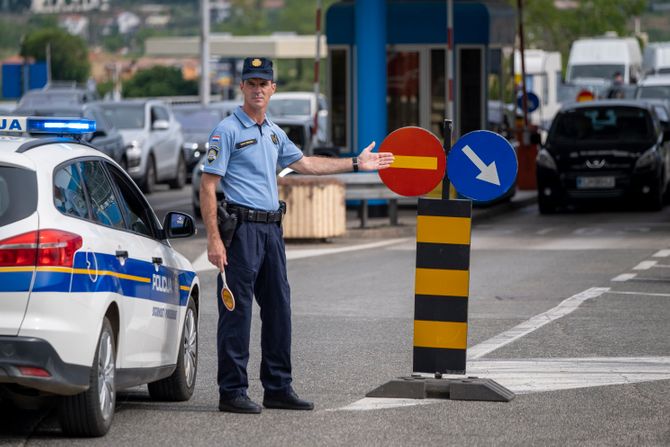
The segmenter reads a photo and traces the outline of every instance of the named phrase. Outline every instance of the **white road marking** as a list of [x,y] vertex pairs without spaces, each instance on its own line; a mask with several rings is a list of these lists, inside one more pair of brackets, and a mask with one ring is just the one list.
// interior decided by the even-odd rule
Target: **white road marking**
[[479,360],[468,364],[467,372],[468,376],[479,376],[492,379],[516,393],[522,394],[599,386],[634,383],[670,379],[670,357],[651,357],[605,358],[598,357],[592,358],[493,360]]
[[[287,260],[291,260],[349,252],[362,250],[382,247],[408,241],[411,238],[400,238],[365,244],[361,244],[335,248],[303,249],[290,249],[286,251]],[[192,263],[196,272],[215,270],[217,268],[208,261],[207,252],[206,250]]]
[[666,257],[670,256],[670,249],[664,249],[657,252],[652,256],[654,257]]
[[537,231],[536,234],[541,235],[545,235],[551,232],[557,228],[553,227],[549,227],[551,228],[547,228]]
[[555,307],[541,314],[537,315],[505,332],[500,334],[469,349],[467,353],[469,360],[477,359],[502,347],[534,331],[547,324],[563,317],[575,311],[583,302],[600,296],[610,290],[609,288],[603,288],[593,287],[566,299]]
[[341,408],[330,410],[335,411],[341,410],[344,411],[364,411],[411,406],[433,404],[442,401],[438,399],[408,399],[386,398],[364,398],[353,403]]
[[647,270],[657,264],[657,261],[643,261],[633,268],[633,270]]
[[662,293],[639,292],[619,291],[611,291],[607,293],[615,294],[634,295],[654,296],[665,297],[670,297],[670,294]]
[[670,265],[662,264],[657,264],[655,265],[654,266],[654,267],[659,268],[670,268]]
[[611,281],[618,282],[624,282],[629,280],[632,279],[638,275],[634,273],[624,273],[626,274],[621,274],[611,279]]
[[[592,358],[505,359],[481,360],[468,361],[466,375],[491,379],[517,394],[526,394],[550,391],[635,383],[670,379],[670,357],[643,357],[615,358],[596,357]],[[439,399],[420,399],[364,398],[338,410],[353,411],[366,411],[437,403],[443,401]],[[461,378],[464,376],[446,376],[446,378]]]
[[411,238],[400,238],[398,239],[394,239],[371,243],[336,248],[291,250],[287,250],[286,254],[287,260],[301,259],[303,258],[327,255],[376,248],[382,247],[408,241]]

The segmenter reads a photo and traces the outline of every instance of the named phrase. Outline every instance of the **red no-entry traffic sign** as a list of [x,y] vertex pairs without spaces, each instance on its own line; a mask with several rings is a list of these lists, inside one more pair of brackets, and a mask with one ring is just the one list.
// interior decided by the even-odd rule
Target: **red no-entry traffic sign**
[[394,163],[387,169],[379,171],[380,178],[388,188],[400,195],[407,196],[416,196],[426,194],[435,189],[444,177],[446,161],[441,142],[430,132],[420,127],[404,127],[393,132],[386,137],[379,148],[379,152],[392,152],[395,157]]

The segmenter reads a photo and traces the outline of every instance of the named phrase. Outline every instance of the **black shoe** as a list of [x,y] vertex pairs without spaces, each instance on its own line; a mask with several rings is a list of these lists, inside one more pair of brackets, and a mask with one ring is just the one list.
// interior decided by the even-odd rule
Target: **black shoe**
[[219,404],[219,411],[236,413],[257,414],[261,413],[261,406],[252,401],[249,397],[245,395],[241,395],[231,399],[220,399]]
[[263,406],[267,408],[299,410],[314,410],[314,403],[300,399],[292,389],[288,394],[282,395],[265,395],[263,402]]

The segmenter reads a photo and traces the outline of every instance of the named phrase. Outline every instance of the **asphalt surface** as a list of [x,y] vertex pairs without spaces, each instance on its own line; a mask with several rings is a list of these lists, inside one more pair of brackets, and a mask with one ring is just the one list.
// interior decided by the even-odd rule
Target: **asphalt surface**
[[[571,212],[549,216],[538,215],[532,193],[505,204],[473,211],[468,340],[469,351],[468,374],[491,378],[517,391],[511,403],[437,400],[377,402],[363,396],[386,381],[411,373],[415,250],[413,209],[401,210],[401,228],[390,228],[385,218],[371,218],[371,229],[358,230],[354,213],[350,214],[348,236],[327,241],[287,242],[288,272],[292,288],[294,386],[301,396],[316,402],[315,412],[265,410],[258,417],[217,412],[215,329],[217,312],[215,298],[202,300],[198,378],[194,398],[184,403],[153,402],[143,386],[120,393],[114,424],[106,438],[85,440],[63,438],[52,411],[29,415],[6,410],[0,421],[0,438],[6,445],[161,445],[167,444],[252,446],[409,445],[569,445],[670,445],[670,305],[670,208],[658,213],[618,210]],[[252,328],[249,395],[259,402],[263,397],[258,375],[260,322],[256,311]],[[206,242],[203,234],[173,244],[193,262],[202,257]],[[205,268],[199,272],[204,294],[213,294],[216,272]],[[171,193],[157,193],[151,201],[173,205],[182,200]]]

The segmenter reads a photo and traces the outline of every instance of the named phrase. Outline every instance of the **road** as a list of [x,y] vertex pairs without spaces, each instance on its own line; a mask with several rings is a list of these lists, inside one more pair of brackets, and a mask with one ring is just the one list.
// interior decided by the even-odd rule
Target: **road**
[[[198,380],[194,397],[187,403],[151,402],[144,387],[120,393],[114,423],[106,438],[89,440],[63,439],[52,412],[24,413],[1,419],[0,436],[10,445],[232,445],[236,446],[323,445],[670,445],[670,206],[657,214],[623,209],[542,216],[531,206],[474,222],[472,240],[468,346],[468,374],[492,379],[518,394],[510,403],[474,402],[443,400],[380,400],[365,398],[366,393],[392,379],[412,373],[413,292],[415,244],[414,238],[345,238],[319,244],[288,244],[289,276],[292,285],[294,386],[301,396],[316,402],[314,413],[266,410],[260,415],[237,415],[217,412],[215,329],[216,321],[215,270],[200,271],[203,290],[212,297],[202,301]],[[259,322],[257,311],[252,329],[249,395],[259,402],[263,397],[258,375],[260,357]],[[188,191],[161,191],[149,197],[161,218],[166,208],[189,210]],[[206,243],[203,230],[193,239],[175,241],[174,245],[201,266]]]

